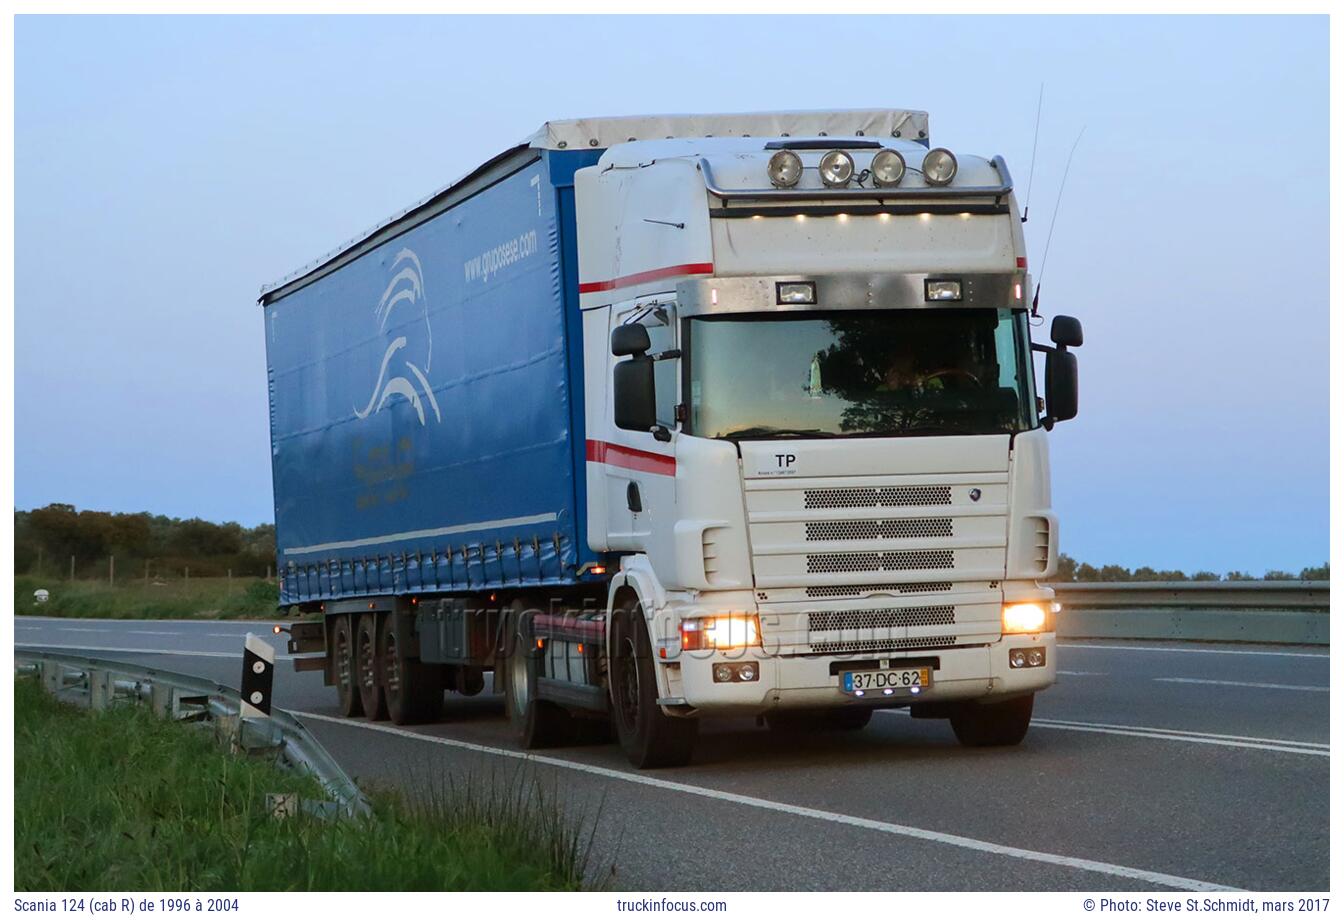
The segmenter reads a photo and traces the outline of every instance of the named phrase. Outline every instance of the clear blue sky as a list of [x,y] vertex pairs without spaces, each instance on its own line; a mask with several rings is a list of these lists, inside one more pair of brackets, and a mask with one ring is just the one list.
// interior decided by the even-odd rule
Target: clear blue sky
[[977,154],[1003,153],[1025,187],[1038,86],[1047,86],[1028,237],[1036,272],[1069,144],[1085,124],[1044,276],[1043,311],[1076,313],[1084,322],[1082,416],[1055,429],[1054,489],[1066,553],[1098,563],[1264,571],[1322,562],[1328,556],[1328,38],[1326,17],[950,18],[33,18],[16,24],[16,499],[21,509],[61,500],[84,507],[259,522],[272,519],[263,335],[256,290],[523,138],[547,118],[588,115],[896,105],[930,110],[934,143]]

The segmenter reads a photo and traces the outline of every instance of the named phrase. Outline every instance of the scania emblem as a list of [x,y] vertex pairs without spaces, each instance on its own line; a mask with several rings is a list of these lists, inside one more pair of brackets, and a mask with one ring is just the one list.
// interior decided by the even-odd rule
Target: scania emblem
[[977,502],[980,498],[982,493],[979,488],[973,488],[969,490],[969,497],[973,502]]

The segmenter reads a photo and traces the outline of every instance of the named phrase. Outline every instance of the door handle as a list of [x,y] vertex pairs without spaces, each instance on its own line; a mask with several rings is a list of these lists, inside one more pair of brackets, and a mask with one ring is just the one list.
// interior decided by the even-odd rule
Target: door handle
[[639,513],[643,510],[640,489],[636,482],[630,481],[627,487],[627,504],[630,511],[634,513]]

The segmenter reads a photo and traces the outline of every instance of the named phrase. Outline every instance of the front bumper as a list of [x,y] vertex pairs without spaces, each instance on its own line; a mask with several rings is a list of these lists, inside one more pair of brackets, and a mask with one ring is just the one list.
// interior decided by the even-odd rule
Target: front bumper
[[[841,690],[838,672],[841,663],[874,660],[880,653],[799,656],[767,655],[760,649],[727,653],[684,653],[665,665],[669,695],[663,702],[668,711],[708,716],[757,715],[775,710],[846,706],[893,708],[916,702],[942,702],[998,696],[1005,697],[1043,690],[1056,680],[1056,648],[1054,632],[1006,637],[987,645],[886,654],[891,668],[903,667],[905,662],[936,662],[931,673],[931,686],[916,695],[900,689],[891,696],[856,697]],[[747,682],[713,682],[713,665],[723,661],[738,662],[750,659],[759,665],[759,680]],[[1029,647],[1045,649],[1046,661],[1042,667],[1013,669],[1009,665],[1010,650]]]

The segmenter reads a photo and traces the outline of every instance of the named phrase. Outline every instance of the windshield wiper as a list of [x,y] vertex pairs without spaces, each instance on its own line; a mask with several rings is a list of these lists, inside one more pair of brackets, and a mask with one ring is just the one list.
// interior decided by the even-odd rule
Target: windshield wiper
[[837,437],[834,433],[822,431],[821,429],[805,429],[779,428],[771,426],[752,426],[719,436],[726,439],[762,437],[807,437],[830,438]]

